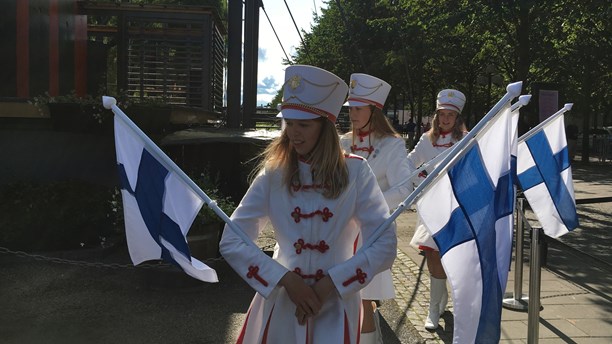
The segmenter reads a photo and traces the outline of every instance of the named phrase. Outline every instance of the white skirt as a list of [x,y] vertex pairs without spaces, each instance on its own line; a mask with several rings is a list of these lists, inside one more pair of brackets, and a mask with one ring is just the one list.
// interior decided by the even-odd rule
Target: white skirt
[[418,249],[421,246],[426,246],[431,248],[439,252],[439,250],[428,229],[419,221],[416,228],[415,232],[411,240],[410,244]]

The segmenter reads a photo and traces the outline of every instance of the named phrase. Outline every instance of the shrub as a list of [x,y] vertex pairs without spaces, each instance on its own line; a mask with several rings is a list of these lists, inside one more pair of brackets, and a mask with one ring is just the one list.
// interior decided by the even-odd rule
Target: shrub
[[8,184],[0,188],[0,227],[0,246],[15,250],[33,251],[73,249],[84,247],[98,247],[106,243],[106,238],[117,234],[117,229],[113,228],[112,221],[110,216],[112,191],[107,187],[100,186],[77,181],[66,181],[64,182],[38,183],[19,182]]

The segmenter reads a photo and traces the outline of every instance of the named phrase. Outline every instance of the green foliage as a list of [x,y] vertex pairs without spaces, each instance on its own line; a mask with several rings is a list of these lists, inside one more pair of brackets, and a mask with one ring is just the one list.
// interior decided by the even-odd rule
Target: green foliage
[[523,80],[523,93],[530,93],[532,82],[558,84],[562,102],[577,102],[573,112],[581,111],[588,126],[589,113],[604,113],[609,122],[612,74],[609,67],[612,51],[609,3],[599,0],[572,1],[566,0],[521,1],[445,0],[384,0],[380,1],[330,1],[315,22],[312,32],[305,35],[304,44],[297,49],[296,62],[315,65],[333,72],[346,80],[352,72],[363,72],[383,78],[393,86],[387,104],[391,108],[396,99],[407,98],[409,105],[404,105],[417,116],[425,116],[432,112],[437,90],[450,87],[461,89],[469,99],[463,113],[475,123],[487,110],[488,101],[493,102],[505,93],[506,83]]
[[[193,173],[191,177],[194,182],[214,201],[216,201],[217,205],[227,216],[231,216],[236,207],[236,205],[229,196],[225,196],[219,189],[221,180],[220,174],[213,176],[209,175],[208,168],[202,171]],[[223,222],[223,220],[208,206],[204,205],[198,214],[196,220],[203,224]]]
[[35,183],[17,182],[3,186],[0,190],[0,222],[0,246],[15,250],[34,251],[73,249],[84,247],[97,247],[105,245],[108,238],[118,234],[117,229],[112,225],[111,214],[112,210],[109,201],[112,196],[111,192],[108,188],[76,181],[48,183]]
[[74,89],[70,93],[56,96],[50,96],[48,92],[34,97],[29,100],[29,103],[37,107],[41,113],[47,111],[48,104],[71,103],[77,104],[88,110],[87,112],[100,124],[112,118],[112,114],[110,110],[104,109],[102,102],[101,96],[95,96],[89,95],[81,96],[77,95]]

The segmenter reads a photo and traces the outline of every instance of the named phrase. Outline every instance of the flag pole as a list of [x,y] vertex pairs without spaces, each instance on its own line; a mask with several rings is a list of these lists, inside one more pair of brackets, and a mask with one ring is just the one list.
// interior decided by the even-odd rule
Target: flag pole
[[520,97],[519,95],[518,101],[511,105],[511,111],[513,112],[528,104],[531,99],[532,96],[530,95],[521,95]]
[[[516,199],[516,184],[512,187],[514,188],[515,209],[517,209],[516,218],[516,234],[515,257],[516,255],[515,264],[514,293],[504,294],[511,296],[502,300],[502,306],[517,311],[526,311],[528,306],[528,297],[522,293],[523,267],[523,240],[524,216],[523,212],[524,206],[524,199],[522,198]],[[518,100],[518,101],[511,105],[511,112],[514,112],[518,110],[529,103],[532,95],[521,95]],[[513,255],[511,251],[509,255]]]
[[377,228],[367,241],[365,241],[360,249],[367,248],[373,244],[383,232],[401,213],[405,207],[410,206],[431,182],[437,179],[437,177],[446,171],[451,160],[461,156],[469,147],[473,146],[476,136],[489,122],[493,118],[501,111],[506,104],[516,97],[519,96],[522,88],[522,81],[518,81],[507,85],[506,89],[506,93],[470,131],[458,142],[447,150],[451,150],[425,179],[404,201],[400,203],[393,213],[380,225]]
[[114,97],[103,96],[102,99],[103,106],[107,109],[111,109],[116,116],[136,133],[144,143],[146,148],[156,157],[160,160],[164,167],[173,172],[188,186],[197,194],[199,198],[223,220],[230,228],[238,236],[247,244],[256,247],[258,247],[219,207],[216,201],[211,199],[206,193],[181,170],[179,166],[166,155],[117,105],[117,101]]
[[519,143],[527,140],[532,137],[536,134],[544,127],[554,120],[557,117],[566,112],[571,110],[573,103],[566,103],[563,108],[559,110],[555,113],[553,114],[523,135],[518,139]]

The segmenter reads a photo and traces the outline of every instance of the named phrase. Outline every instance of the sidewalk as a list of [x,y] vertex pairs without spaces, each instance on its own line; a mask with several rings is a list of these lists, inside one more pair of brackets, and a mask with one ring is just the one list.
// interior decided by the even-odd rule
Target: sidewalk
[[[56,253],[54,260],[0,252],[0,343],[37,343],[161,343],[209,343],[213,344],[234,343],[254,292],[223,260],[206,261],[219,273],[220,283],[208,284],[197,282],[175,268],[152,266],[148,268],[132,268],[125,245],[109,250],[90,250]],[[605,203],[579,205],[581,227],[557,241],[548,241],[547,267],[542,268],[539,343],[612,343],[612,278],[610,260],[612,241],[612,202]],[[394,276],[397,296],[396,300],[384,301],[380,307],[385,344],[408,343],[451,343],[453,328],[452,307],[443,315],[440,328],[434,332],[424,330],[423,325],[427,312],[429,292],[429,278],[423,255],[409,245],[416,219],[416,212],[406,211],[398,219],[398,255],[392,271]],[[576,199],[612,196],[612,175],[610,164],[583,166],[577,164],[573,167]],[[503,308],[501,343],[527,343],[527,313]],[[528,294],[529,263],[527,258],[523,265],[523,293]],[[509,276],[507,292],[513,292],[514,261]],[[527,236],[525,257],[529,257]]]
[[[547,265],[541,269],[541,284],[540,293],[542,309],[540,313],[539,343],[612,343],[612,280],[609,248],[612,243],[612,217],[612,202],[603,203],[579,205],[580,227],[557,240],[548,239]],[[398,217],[398,254],[393,270],[397,295],[396,303],[426,343],[452,343],[453,330],[452,305],[442,317],[439,328],[433,333],[422,328],[427,312],[429,293],[429,277],[424,258],[419,251],[409,245],[417,215],[408,209]],[[587,166],[577,164],[573,170],[576,199],[612,196],[612,173],[609,165]],[[527,343],[528,329],[528,313],[502,308],[501,343]],[[524,253],[522,293],[527,296],[529,289],[529,257],[530,237],[526,235]],[[514,259],[506,291],[509,298],[513,297],[515,270]],[[532,226],[539,226],[533,213],[526,212]]]

